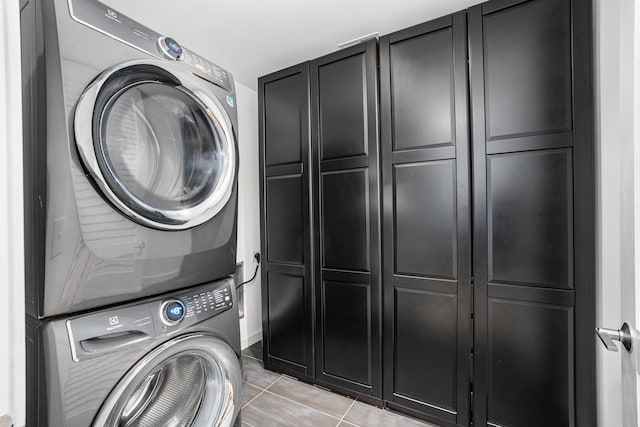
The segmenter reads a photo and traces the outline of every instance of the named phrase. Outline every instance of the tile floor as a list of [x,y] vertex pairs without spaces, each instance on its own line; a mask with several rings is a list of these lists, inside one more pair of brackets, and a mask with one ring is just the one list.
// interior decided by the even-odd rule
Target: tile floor
[[386,410],[381,409],[345,396],[340,395],[264,369],[261,359],[262,355],[261,343],[259,342],[243,351],[243,360],[246,377],[244,401],[242,411],[242,427],[304,427],[350,427],[354,426],[365,427],[434,427],[433,425]]

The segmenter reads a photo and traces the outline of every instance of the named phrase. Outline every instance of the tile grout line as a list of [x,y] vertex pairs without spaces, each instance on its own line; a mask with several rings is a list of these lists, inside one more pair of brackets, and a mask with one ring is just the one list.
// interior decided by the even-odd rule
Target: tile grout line
[[[359,425],[345,420],[346,416],[358,400],[357,398],[353,399],[350,406],[340,418],[334,415],[325,412],[319,409],[311,407],[296,401],[271,390],[269,389],[283,378],[298,381],[298,379],[294,377],[290,377],[286,375],[279,374],[277,378],[265,388],[254,384],[247,380],[246,384],[261,390],[257,395],[240,408],[244,409],[256,400],[260,396],[266,392],[270,394],[281,398],[285,400],[303,407],[320,413],[334,419],[338,420],[336,427],[340,427],[340,424],[344,424],[355,427],[359,427]],[[262,360],[248,354],[243,353],[242,356],[262,363]],[[256,427],[247,422],[243,421],[241,422],[249,427]],[[321,386],[317,388],[324,390]],[[393,414],[396,412],[389,411]],[[263,366],[260,367],[265,370]],[[331,392],[331,390],[327,390],[326,391]]]
[[[247,381],[249,380],[244,380],[244,382],[248,385],[252,386],[252,387],[260,389],[262,391],[266,390],[266,387],[262,387],[249,382]],[[267,386],[268,387],[271,385]]]
[[277,378],[266,386],[261,386],[250,382],[250,379],[244,380],[247,384],[252,386],[261,390],[266,390],[282,378],[282,375],[277,375]]
[[257,388],[261,390],[261,392],[259,393],[253,398],[241,407],[241,409],[243,409],[253,402],[255,400],[266,391],[270,387],[277,382],[283,377],[281,376],[280,376],[265,388],[260,387],[250,383],[247,380],[247,384],[248,384]]
[[358,399],[354,399],[350,406],[349,407],[345,412],[338,422],[339,423],[335,426],[338,427],[344,420],[344,419],[348,413],[352,408],[355,404],[357,400]]
[[337,416],[329,414],[318,409],[309,406],[291,399],[274,392],[270,390],[266,389],[265,392],[281,398],[288,401],[320,413],[335,419],[338,420],[340,419]]
[[[359,427],[358,425],[344,420],[344,418],[349,411],[354,405],[357,399],[353,399],[351,404],[341,418],[323,411],[306,405],[279,394],[269,389],[283,378],[287,378],[298,381],[295,377],[290,377],[279,373],[279,377],[265,388],[256,385],[251,383],[247,380],[247,384],[259,389],[261,392],[240,408],[244,409],[265,392],[306,408],[338,420],[338,425],[342,422],[355,427]],[[243,356],[261,362],[263,361],[247,354],[243,354]],[[249,423],[245,423],[252,427]]]
[[283,374],[281,374],[275,381],[265,388],[252,384],[247,381],[247,385],[248,384],[261,390],[261,392],[252,399],[246,404],[242,406],[242,409],[246,407],[266,391],[270,394],[281,398],[288,401],[320,413],[335,419],[339,420],[338,425],[341,422],[357,427],[360,427],[353,423],[346,421],[343,419],[355,403],[357,399],[353,399],[352,403],[343,415],[342,418],[338,418],[337,416],[327,413],[319,409],[308,406],[302,403],[289,398],[269,389],[283,378],[287,379],[288,378],[299,381],[293,377],[289,377]]
[[243,409],[245,408],[261,395],[267,390],[264,389],[260,389],[261,391],[249,401],[240,408]]
[[[276,383],[280,381],[283,377],[282,375],[279,375],[277,379],[275,380],[264,389],[266,391]],[[275,394],[274,392],[273,394]]]

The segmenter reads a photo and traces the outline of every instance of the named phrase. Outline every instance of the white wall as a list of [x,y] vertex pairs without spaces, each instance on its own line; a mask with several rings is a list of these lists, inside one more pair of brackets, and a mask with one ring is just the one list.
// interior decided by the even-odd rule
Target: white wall
[[[258,142],[258,99],[257,92],[243,85],[236,83],[237,101],[238,107],[240,166],[239,181],[238,247],[237,262],[244,262],[244,280],[250,279],[254,272],[257,265],[253,259],[253,251],[260,251],[260,224]],[[240,322],[242,347],[245,348],[260,340],[262,332],[261,297],[261,285],[259,270],[256,279],[244,286],[244,317]]]
[[22,181],[22,150],[20,40],[18,1],[1,1],[0,6],[0,94],[0,299],[2,305],[0,311],[0,427],[3,423],[2,416],[9,414],[17,427],[25,424],[25,368],[24,290],[23,226]]

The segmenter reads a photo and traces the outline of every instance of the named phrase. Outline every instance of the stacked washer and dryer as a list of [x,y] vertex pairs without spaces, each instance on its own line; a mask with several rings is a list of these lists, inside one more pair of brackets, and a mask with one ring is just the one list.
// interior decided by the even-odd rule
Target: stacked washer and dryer
[[233,77],[228,72],[187,49],[169,37],[159,34],[95,0],[21,0],[24,111],[27,310],[28,426],[76,427],[97,426],[229,426],[237,423],[242,396],[239,325],[235,286],[230,276],[235,272],[237,209],[237,117]]

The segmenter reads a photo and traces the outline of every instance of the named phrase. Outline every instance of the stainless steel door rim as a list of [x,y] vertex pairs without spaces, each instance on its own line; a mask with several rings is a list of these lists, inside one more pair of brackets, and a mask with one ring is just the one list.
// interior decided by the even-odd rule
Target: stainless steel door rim
[[[180,69],[180,64],[168,64],[162,60],[130,61],[116,66],[104,72],[87,88],[79,100],[75,112],[74,127],[77,148],[86,167],[98,186],[109,201],[128,217],[141,224],[161,230],[183,230],[199,225],[211,219],[226,205],[233,191],[237,160],[235,139],[232,125],[221,103],[201,79]],[[102,121],[103,111],[95,111],[97,101],[102,88],[117,72],[133,67],[146,67],[158,69],[170,75],[177,83],[172,87],[193,101],[208,119],[212,134],[219,135],[219,169],[216,182],[199,203],[173,209],[155,206],[122,186],[115,188],[108,176],[113,174],[101,166],[101,156],[105,154],[96,149],[95,138],[101,138],[93,132],[94,116],[99,114]],[[145,81],[142,80],[122,88],[132,87]],[[113,93],[112,99],[118,97],[121,92]],[[170,85],[160,82],[151,82],[161,85]],[[125,197],[116,193],[125,193]]]
[[[145,425],[145,416],[152,417],[158,414],[144,414],[148,410],[157,412],[157,408],[151,408],[152,403],[163,400],[169,405],[175,405],[189,416],[158,420],[170,427],[230,427],[234,419],[234,415],[240,404],[242,381],[242,373],[238,358],[234,351],[220,339],[208,334],[194,333],[174,338],[155,349],[133,366],[119,382],[105,401],[92,424],[93,427],[112,427]],[[165,393],[162,383],[165,379],[162,369],[168,363],[172,363],[181,357],[196,360],[202,371],[202,381],[184,388],[186,395],[177,392],[173,389]]]

